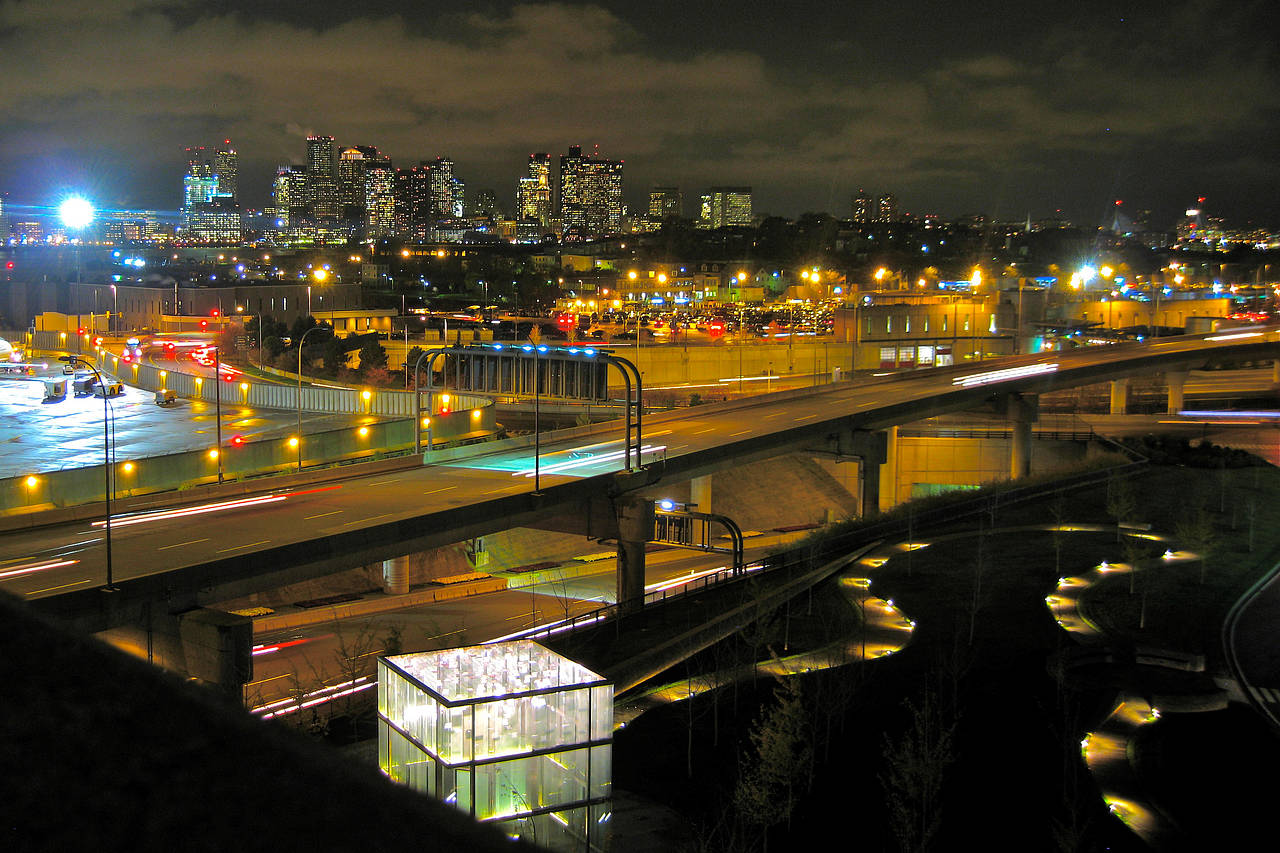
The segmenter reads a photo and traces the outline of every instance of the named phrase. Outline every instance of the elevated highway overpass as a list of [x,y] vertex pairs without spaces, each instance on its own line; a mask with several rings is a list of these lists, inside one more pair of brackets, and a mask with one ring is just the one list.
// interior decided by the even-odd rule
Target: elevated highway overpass
[[706,498],[706,474],[802,448],[860,462],[865,510],[872,513],[878,504],[876,466],[884,457],[884,429],[928,417],[992,406],[1010,418],[1014,434],[1011,474],[1026,473],[1037,394],[1111,380],[1113,406],[1122,410],[1127,377],[1163,371],[1170,386],[1170,406],[1179,403],[1187,371],[1213,362],[1273,360],[1280,357],[1280,328],[1266,327],[1219,334],[1160,339],[1144,343],[1022,356],[789,391],[670,412],[646,420],[641,469],[623,472],[621,429],[608,425],[549,433],[540,439],[539,490],[534,491],[534,445],[528,437],[457,451],[431,451],[425,464],[322,484],[314,484],[112,519],[115,591],[102,591],[106,572],[102,525],[81,521],[12,532],[0,539],[0,588],[36,601],[39,609],[93,632],[120,625],[147,624],[266,588],[379,562],[389,567],[405,555],[515,527],[538,527],[619,541],[618,600],[624,603],[642,596],[644,544],[653,535],[652,504],[638,495],[657,484],[694,480],[695,502]]

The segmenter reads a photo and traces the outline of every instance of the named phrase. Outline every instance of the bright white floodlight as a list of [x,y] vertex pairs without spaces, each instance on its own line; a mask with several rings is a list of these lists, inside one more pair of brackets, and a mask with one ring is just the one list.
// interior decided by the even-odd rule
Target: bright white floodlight
[[80,197],[71,197],[62,202],[59,208],[60,217],[65,226],[74,230],[82,229],[92,222],[95,212],[93,205],[85,199]]

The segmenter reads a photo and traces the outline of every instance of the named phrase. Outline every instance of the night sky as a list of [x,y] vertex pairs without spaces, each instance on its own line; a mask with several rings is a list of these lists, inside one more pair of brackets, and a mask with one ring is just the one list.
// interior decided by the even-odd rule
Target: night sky
[[510,3],[261,0],[0,0],[0,188],[13,204],[51,202],[69,189],[84,189],[102,206],[177,209],[186,147],[231,141],[241,155],[242,204],[263,206],[276,165],[304,161],[307,133],[332,134],[339,145],[375,144],[402,166],[440,155],[452,157],[469,193],[491,188],[508,210],[529,152],[563,153],[571,143],[626,161],[625,192],[634,209],[654,183],[679,185],[692,215],[697,192],[712,184],[752,184],[756,211],[792,216],[811,210],[849,216],[849,197],[859,189],[897,194],[903,211],[951,216],[975,212],[1009,218],[1062,215],[1087,226],[1101,221],[1118,197],[1130,208],[1151,208],[1157,225],[1168,225],[1199,195],[1212,215],[1280,227],[1280,79],[1271,2],[921,2],[688,2]]

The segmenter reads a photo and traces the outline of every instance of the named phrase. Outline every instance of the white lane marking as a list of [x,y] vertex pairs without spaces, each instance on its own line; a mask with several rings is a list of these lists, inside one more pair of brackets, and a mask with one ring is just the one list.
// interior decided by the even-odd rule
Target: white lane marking
[[209,541],[209,537],[168,545],[159,547],[157,550],[166,550],[185,546],[202,542]]
[[306,516],[305,515],[304,520],[308,520],[325,517],[332,515],[337,514],[344,512],[344,510],[335,510],[328,512],[314,515]]
[[261,540],[256,542],[240,545],[229,548],[217,550],[215,553],[226,553],[254,547],[267,543],[271,540]]

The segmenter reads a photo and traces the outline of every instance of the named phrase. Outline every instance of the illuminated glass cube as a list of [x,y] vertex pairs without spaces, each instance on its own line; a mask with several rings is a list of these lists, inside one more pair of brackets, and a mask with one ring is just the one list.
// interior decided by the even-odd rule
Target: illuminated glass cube
[[379,658],[379,761],[382,771],[392,779],[447,802],[482,821],[502,822],[504,831],[546,848],[562,850],[604,850],[610,815],[613,688],[602,677],[532,641],[524,640]]

